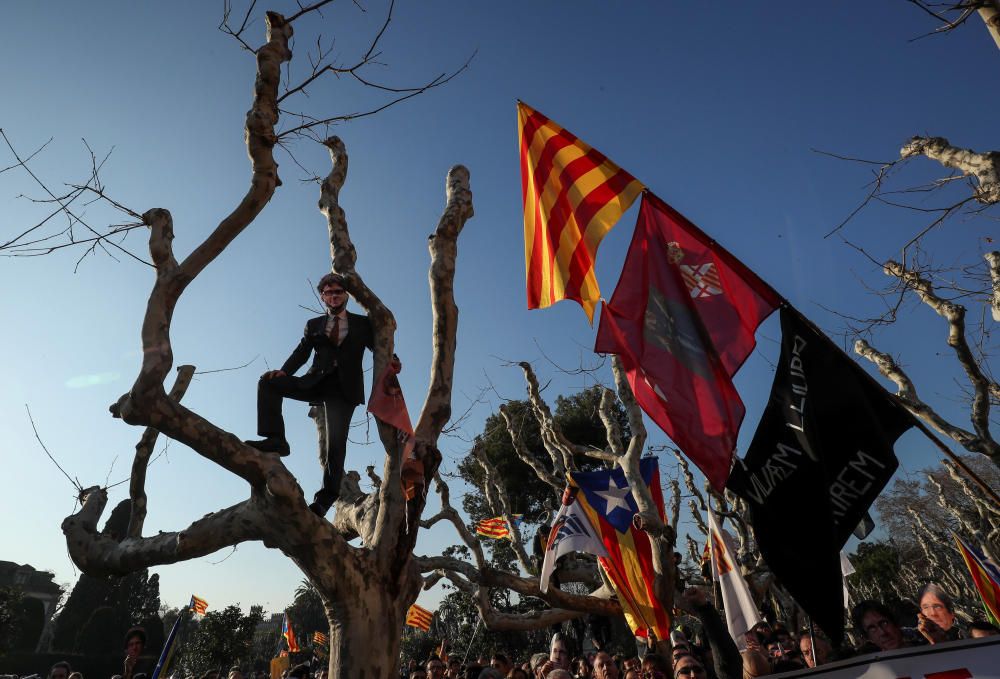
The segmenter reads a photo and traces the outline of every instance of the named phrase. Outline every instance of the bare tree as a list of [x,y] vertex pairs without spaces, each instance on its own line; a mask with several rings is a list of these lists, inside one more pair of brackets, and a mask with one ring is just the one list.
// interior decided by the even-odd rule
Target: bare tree
[[[451,504],[449,488],[440,475],[434,480],[443,505],[440,513],[420,523],[426,528],[442,520],[451,522],[473,558],[471,562],[450,556],[426,557],[418,559],[421,570],[428,573],[427,587],[445,578],[473,597],[488,630],[530,630],[577,618],[585,614],[618,615],[622,610],[609,585],[602,580],[594,560],[585,555],[563,561],[556,572],[561,583],[580,583],[590,590],[590,594],[574,594],[552,586],[544,593],[540,591],[537,564],[531,562],[523,536],[513,520],[508,491],[488,457],[473,449],[485,474],[482,490],[492,511],[505,519],[512,529],[511,543],[520,568],[526,575],[501,570],[488,565],[481,542],[469,529]],[[603,450],[576,444],[565,435],[542,396],[538,380],[530,364],[520,362],[527,384],[528,397],[532,412],[539,425],[543,447],[548,459],[539,459],[525,444],[520,431],[505,408],[501,408],[516,455],[552,490],[554,498],[559,498],[565,489],[565,473],[577,470],[576,457],[582,455],[622,469],[640,509],[634,522],[650,536],[655,577],[654,590],[661,605],[668,611],[672,610],[675,572],[673,557],[675,538],[674,526],[661,519],[639,471],[639,462],[645,446],[646,432],[639,407],[633,396],[617,356],[612,363],[617,393],[605,388],[601,401],[600,415],[607,435],[607,445]],[[511,615],[497,611],[492,604],[490,591],[498,588],[507,589],[548,604],[550,608],[540,608],[525,614]],[[626,447],[613,411],[616,394],[627,414],[632,436]],[[657,640],[661,650],[669,651],[669,639]],[[670,512],[675,524],[678,510],[672,507]]]
[[[245,136],[252,174],[245,196],[202,242],[178,262],[173,250],[174,224],[169,210],[156,207],[136,216],[149,233],[149,257],[156,274],[142,323],[143,362],[133,385],[111,408],[112,414],[129,424],[147,428],[133,461],[130,490],[133,502],[127,539],[119,543],[98,532],[97,525],[108,501],[107,489],[95,485],[81,492],[81,508],[62,523],[71,559],[88,575],[116,574],[192,559],[247,541],[258,541],[285,554],[296,563],[321,596],[330,625],[330,672],[332,676],[390,677],[395,675],[404,616],[423,584],[419,563],[412,557],[425,495],[406,501],[401,481],[402,445],[395,429],[379,421],[377,430],[386,453],[378,486],[367,496],[357,490],[357,474],[349,475],[331,523],[308,510],[301,487],[277,455],[258,451],[178,402],[191,372],[184,367],[171,394],[163,386],[174,365],[171,337],[171,318],[186,289],[263,210],[280,184],[273,150],[283,136],[321,128],[335,119],[316,118],[279,133],[280,104],[287,96],[301,92],[323,74],[338,70],[324,67],[322,53],[306,81],[281,91],[282,66],[293,58],[289,46],[295,20],[326,5],[329,0],[304,7],[290,18],[267,11],[265,45],[252,49],[244,37],[252,4],[240,27],[233,26],[229,7],[222,26],[256,56],[257,74],[252,105],[246,116]],[[468,170],[456,165],[447,175],[445,209],[429,241],[431,260],[429,276],[433,318],[433,353],[428,392],[415,426],[415,455],[423,465],[425,487],[435,477],[441,458],[436,443],[451,414],[451,395],[456,346],[457,312],[453,292],[458,236],[473,212]],[[143,524],[148,508],[144,485],[152,442],[159,433],[184,444],[201,456],[247,482],[249,498],[209,514],[178,531],[143,537]],[[319,209],[326,219],[333,270],[344,276],[345,287],[369,314],[375,334],[374,374],[381,374],[392,356],[396,323],[392,314],[356,269],[357,254],[338,198],[348,171],[348,156],[342,140],[331,136],[322,141],[329,150],[332,168],[320,185]],[[377,36],[367,56],[345,72],[357,78],[360,67],[374,58]],[[72,214],[68,201],[53,195],[56,210]],[[92,181],[79,192],[96,192]],[[347,544],[353,537],[361,537],[361,546]],[[72,235],[63,234],[64,242],[75,243]],[[18,158],[18,165],[26,169],[26,159]]]

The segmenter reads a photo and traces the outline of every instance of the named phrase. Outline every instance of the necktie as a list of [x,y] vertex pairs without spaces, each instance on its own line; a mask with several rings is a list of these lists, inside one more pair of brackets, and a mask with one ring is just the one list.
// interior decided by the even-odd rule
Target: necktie
[[339,329],[340,319],[339,315],[335,315],[333,318],[332,328],[328,336],[330,340],[335,346],[339,346]]

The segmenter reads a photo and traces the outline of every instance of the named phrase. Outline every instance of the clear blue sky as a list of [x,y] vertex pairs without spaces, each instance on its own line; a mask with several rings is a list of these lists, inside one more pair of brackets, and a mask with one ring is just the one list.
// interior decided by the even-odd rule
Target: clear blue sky
[[[358,269],[396,314],[403,386],[412,411],[420,407],[428,380],[430,341],[426,240],[442,209],[445,172],[456,162],[470,167],[477,214],[461,238],[456,286],[461,315],[453,409],[461,413],[488,383],[496,387],[464,423],[464,436],[443,440],[444,470],[452,472],[499,399],[523,396],[521,372],[504,361],[533,360],[551,398],[590,385],[594,377],[561,374],[544,356],[567,368],[593,363],[593,330],[574,303],[532,312],[526,310],[515,101],[521,98],[607,154],[735,253],[826,329],[836,332],[841,322],[820,307],[871,314],[880,304],[861,283],[882,284],[880,273],[841,242],[821,237],[863,198],[867,168],[817,155],[812,149],[890,160],[911,134],[935,134],[980,150],[997,147],[996,122],[1000,93],[992,77],[999,54],[981,25],[972,24],[949,36],[909,42],[934,25],[903,0],[862,3],[400,2],[382,50],[389,66],[371,74],[389,84],[406,86],[456,67],[478,49],[470,68],[448,86],[338,130],[352,157],[342,200],[359,253]],[[0,48],[0,81],[4,86],[2,127],[23,153],[55,137],[32,167],[53,186],[80,180],[90,165],[81,138],[100,154],[115,149],[102,174],[110,195],[138,211],[161,206],[173,211],[178,255],[186,254],[240,198],[249,180],[242,128],[253,81],[253,58],[216,29],[222,9],[214,3],[9,3]],[[74,490],[43,454],[33,436],[23,405],[29,404],[46,445],[67,471],[85,485],[125,479],[139,431],[110,418],[106,407],[130,386],[139,365],[139,329],[152,270],[132,262],[89,257],[74,274],[77,251],[47,258],[0,258],[0,356],[4,357],[0,442],[4,473],[2,558],[54,571],[62,584],[76,580],[58,525],[74,508]],[[258,220],[185,293],[172,325],[176,361],[210,371],[256,360],[244,370],[200,376],[189,390],[184,403],[241,437],[254,435],[254,393],[258,373],[280,364],[295,345],[313,299],[308,283],[330,267],[324,220],[316,209],[317,190],[284,152],[278,154],[284,184]],[[261,603],[272,612],[287,604],[301,575],[284,556],[253,543],[195,561],[159,569],[163,601],[177,606],[195,591],[212,605]],[[246,484],[175,443],[150,469],[147,532],[179,529],[198,517],[247,497]],[[879,346],[902,356],[919,384],[948,413],[958,413],[944,328],[928,310],[913,307],[906,330],[888,332]],[[383,18],[386,4],[338,2],[327,9],[325,34],[346,61],[356,55]],[[767,396],[778,331],[774,319],[759,332],[760,348],[737,380],[749,410],[740,440],[748,441]],[[846,232],[880,258],[889,256],[922,225],[909,214],[872,209]],[[319,483],[314,432],[302,406],[285,406],[293,452],[287,463],[309,494]],[[0,239],[38,220],[41,211],[17,194],[40,194],[19,172],[0,174]],[[994,226],[956,221],[928,242],[944,260],[974,256]],[[613,289],[634,224],[634,208],[602,244],[597,276],[607,297]],[[318,115],[362,109],[368,97],[342,80],[313,86],[308,109]],[[347,467],[360,470],[382,457],[363,423],[353,433]],[[897,447],[905,474],[935,461],[927,443],[909,433]],[[296,160],[318,175],[328,171],[327,153],[313,142],[295,145]],[[438,553],[455,535],[442,526],[421,537],[419,553]],[[318,28],[315,20],[297,28],[299,68]],[[95,205],[87,212],[101,225],[108,215]],[[915,179],[941,175],[927,162]],[[250,28],[249,41],[261,43],[261,22]],[[142,253],[144,235],[137,232],[128,243]],[[113,503],[128,495],[123,484],[111,492]],[[294,12],[294,2],[277,2],[273,9]],[[651,426],[651,443],[665,442]]]

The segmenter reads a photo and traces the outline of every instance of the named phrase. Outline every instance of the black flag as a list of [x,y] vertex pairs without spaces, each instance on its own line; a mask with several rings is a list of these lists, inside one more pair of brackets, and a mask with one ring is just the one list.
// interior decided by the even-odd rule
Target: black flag
[[843,596],[839,552],[898,466],[892,447],[897,438],[914,423],[909,413],[871,379],[834,344],[791,308],[781,309],[782,350],[769,401],[745,459],[735,465],[727,487],[746,500],[759,549],[774,574],[809,615],[838,643],[843,633]]

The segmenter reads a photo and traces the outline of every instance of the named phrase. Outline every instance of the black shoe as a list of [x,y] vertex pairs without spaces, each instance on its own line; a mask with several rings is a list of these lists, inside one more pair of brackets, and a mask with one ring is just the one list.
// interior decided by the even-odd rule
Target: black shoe
[[314,502],[309,505],[310,512],[311,511],[321,518],[325,516],[329,508],[326,507],[317,502]]
[[267,452],[276,453],[280,456],[284,457],[290,454],[290,450],[289,445],[283,437],[272,436],[259,440],[247,440],[244,443],[263,452]]

